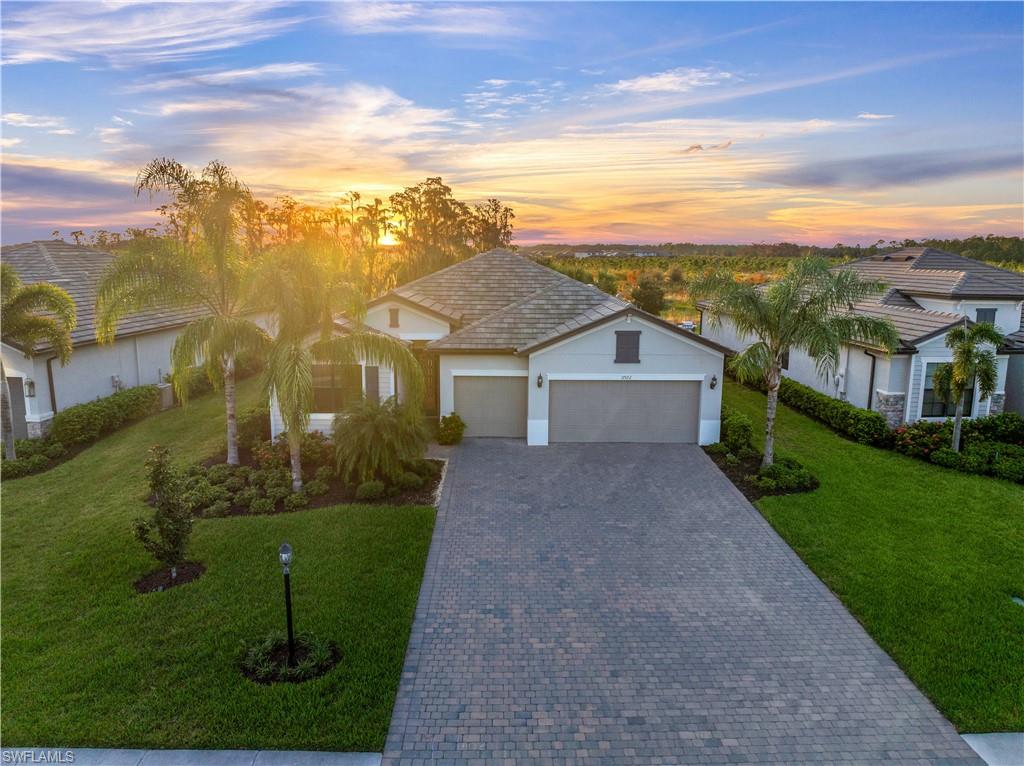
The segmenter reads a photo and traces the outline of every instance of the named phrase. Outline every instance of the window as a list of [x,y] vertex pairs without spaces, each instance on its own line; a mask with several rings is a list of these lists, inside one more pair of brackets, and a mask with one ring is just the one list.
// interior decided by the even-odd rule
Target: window
[[399,308],[389,308],[389,327],[393,328],[397,328],[400,326],[399,321]]
[[[933,417],[939,418],[955,416],[956,403],[948,403],[942,400],[934,390],[933,377],[939,363],[928,363],[926,369],[925,385],[922,405],[921,418]],[[974,392],[973,386],[964,393],[964,415],[969,417],[972,413]]]
[[640,363],[639,353],[640,331],[616,331],[616,352],[615,363]]
[[787,349],[787,351],[783,353],[781,361],[781,368],[788,371],[789,367],[790,359],[790,353]]
[[365,374],[365,378],[363,390],[366,398],[372,402],[380,402],[379,377],[379,368],[376,366],[367,366],[364,368]]
[[996,316],[996,308],[978,308],[976,311],[976,322],[981,323],[988,323],[995,324]]
[[362,396],[362,371],[360,365],[340,365],[319,363],[313,365],[313,411],[319,413],[335,413]]

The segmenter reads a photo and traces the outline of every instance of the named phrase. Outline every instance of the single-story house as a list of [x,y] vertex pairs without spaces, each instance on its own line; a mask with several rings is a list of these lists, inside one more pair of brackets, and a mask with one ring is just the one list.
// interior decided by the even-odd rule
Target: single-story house
[[76,303],[77,325],[72,333],[73,353],[68,364],[62,368],[52,348],[38,347],[30,358],[23,349],[4,343],[0,351],[10,388],[15,438],[34,438],[44,435],[55,413],[70,406],[110,395],[123,388],[161,382],[170,369],[170,350],[182,327],[201,314],[202,309],[172,309],[143,311],[126,316],[119,324],[114,343],[102,345],[97,344],[94,312],[98,279],[115,255],[55,240],[4,246],[0,252],[3,262],[13,265],[23,283],[49,282],[66,290]]
[[[725,348],[511,251],[496,248],[402,286],[370,302],[364,325],[404,341],[421,361],[426,381],[425,409],[436,416],[457,412],[467,424],[466,436],[525,438],[531,446],[559,442],[610,442],[713,443],[719,439],[722,378]],[[315,410],[309,427],[329,433],[333,415],[354,397],[365,396],[383,400],[396,392],[401,400],[403,383],[388,369],[363,364],[346,368],[319,364],[314,376]],[[272,405],[272,430],[275,435],[283,430],[279,414]],[[352,323],[341,317],[335,331],[348,332]]]
[[[937,397],[931,382],[936,367],[952,358],[945,344],[947,330],[960,323],[991,322],[1007,337],[997,352],[998,392],[982,401],[976,389],[970,393],[965,409],[967,416],[981,416],[1011,410],[1024,413],[1024,275],[933,248],[911,248],[892,253],[874,255],[834,267],[849,270],[885,284],[884,293],[850,307],[853,311],[891,320],[900,337],[899,347],[891,357],[879,349],[859,344],[843,345],[838,369],[826,378],[818,374],[814,361],[801,351],[795,349],[784,363],[784,375],[823,393],[884,414],[891,426],[923,419],[940,420],[952,415],[954,408]],[[736,352],[753,342],[751,338],[739,336],[727,316],[717,329],[702,321],[702,335]]]

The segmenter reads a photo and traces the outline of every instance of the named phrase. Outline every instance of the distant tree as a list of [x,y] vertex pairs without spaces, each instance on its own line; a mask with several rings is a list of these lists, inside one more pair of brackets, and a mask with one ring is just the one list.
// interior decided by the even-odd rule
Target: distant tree
[[468,206],[454,198],[451,188],[444,184],[440,177],[432,177],[419,184],[392,195],[390,199],[392,213],[396,220],[395,232],[404,249],[404,260],[401,268],[400,281],[407,281],[455,263],[472,255],[473,217]]
[[483,204],[477,204],[474,208],[473,225],[473,242],[476,250],[485,251],[496,248],[515,248],[512,244],[513,228],[512,220],[516,217],[511,208],[502,204],[498,199],[490,198]]
[[608,270],[599,270],[596,275],[594,283],[599,289],[608,294],[614,296],[618,295],[619,282],[616,276]]
[[939,364],[934,373],[933,382],[936,393],[949,404],[955,403],[954,427],[951,446],[954,451],[959,451],[962,419],[965,403],[965,394],[976,382],[981,400],[989,398],[996,390],[998,374],[995,351],[1003,341],[1003,335],[990,323],[979,323],[968,327],[966,320],[947,332],[945,343],[952,352],[952,362]]
[[[48,343],[54,350],[62,366],[66,364],[72,353],[71,332],[76,325],[76,308],[73,300],[65,290],[55,285],[43,282],[23,285],[13,266],[4,262],[0,267],[0,338],[4,342],[21,348],[27,357],[31,357],[40,341]],[[16,459],[10,389],[3,363],[0,358],[0,419],[6,459]]]
[[708,301],[703,320],[711,327],[720,327],[723,317],[729,317],[739,335],[756,339],[750,346],[730,359],[729,366],[741,381],[762,382],[768,391],[763,466],[772,465],[774,458],[774,429],[783,358],[793,349],[801,350],[814,360],[819,374],[830,375],[838,365],[841,346],[853,342],[872,343],[891,353],[898,343],[898,333],[889,321],[850,312],[850,305],[881,292],[882,283],[862,280],[854,270],[831,270],[827,261],[815,257],[792,261],[781,279],[763,287],[736,281],[730,273],[714,272],[697,279],[690,287],[691,297]]
[[659,278],[653,274],[645,273],[639,277],[631,292],[631,302],[644,311],[657,316],[665,309],[665,291]]

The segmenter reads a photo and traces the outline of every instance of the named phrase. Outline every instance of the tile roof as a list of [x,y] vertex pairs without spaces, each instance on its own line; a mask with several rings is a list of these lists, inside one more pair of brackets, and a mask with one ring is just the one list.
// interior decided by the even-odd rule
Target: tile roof
[[380,302],[394,296],[405,299],[463,325],[475,322],[552,284],[569,278],[526,257],[504,249],[493,249],[399,287],[373,302]]
[[[75,302],[77,313],[77,324],[72,333],[72,343],[76,346],[95,343],[95,306],[97,285],[102,272],[115,256],[111,254],[56,240],[4,246],[0,251],[0,260],[13,266],[24,283],[49,282],[65,289]],[[158,308],[126,315],[118,324],[116,338],[179,327],[206,313],[204,309],[197,307],[188,309],[172,308]],[[37,352],[45,351],[47,347],[38,347]]]
[[870,256],[836,267],[855,270],[865,277],[881,281],[903,293],[963,298],[1002,297],[1024,299],[1024,275],[1003,269],[972,259],[932,248],[917,247],[888,254]]
[[1004,338],[1004,348],[1011,351],[1024,353],[1024,304],[1022,306],[1021,318],[1019,328],[1016,332],[1007,334]]
[[962,321],[964,317],[958,314],[928,310],[918,307],[909,307],[905,305],[891,305],[883,300],[864,300],[853,305],[854,312],[878,318],[887,319],[895,326],[900,339],[900,345],[905,348],[912,348],[918,343]]
[[608,295],[593,286],[584,284],[560,274],[558,280],[526,297],[443,338],[429,343],[429,348],[436,350],[517,350],[583,327],[628,307],[628,303],[616,297]]

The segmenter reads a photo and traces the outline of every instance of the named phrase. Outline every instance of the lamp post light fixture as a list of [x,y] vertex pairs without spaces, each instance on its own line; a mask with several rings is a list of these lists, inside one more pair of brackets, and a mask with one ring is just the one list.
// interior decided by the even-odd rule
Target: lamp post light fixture
[[283,570],[287,627],[288,653],[288,665],[292,668],[295,664],[295,656],[292,611],[290,583],[290,567],[293,557],[292,547],[285,541],[279,548],[279,559]]

